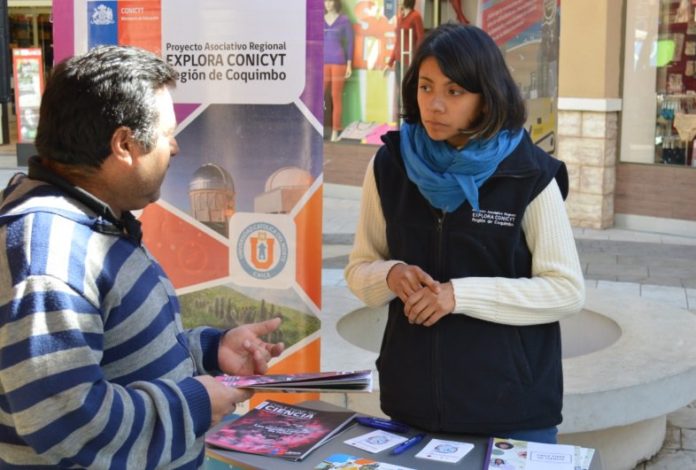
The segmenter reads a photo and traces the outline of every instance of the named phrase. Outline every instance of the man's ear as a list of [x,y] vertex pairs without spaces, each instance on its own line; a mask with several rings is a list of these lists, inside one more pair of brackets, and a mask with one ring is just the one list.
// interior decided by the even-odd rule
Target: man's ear
[[112,135],[111,142],[111,153],[120,161],[131,166],[133,163],[133,158],[131,152],[135,143],[132,137],[132,133],[131,129],[125,126],[118,127]]

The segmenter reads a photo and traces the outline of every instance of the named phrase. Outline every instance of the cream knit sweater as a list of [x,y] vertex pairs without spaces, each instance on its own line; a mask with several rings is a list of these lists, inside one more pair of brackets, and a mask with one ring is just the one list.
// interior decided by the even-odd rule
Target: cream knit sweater
[[[532,278],[474,277],[452,279],[455,301],[455,313],[493,322],[514,325],[528,325],[554,322],[581,309],[585,298],[585,285],[571,226],[567,216],[563,199],[556,181],[552,180],[550,184],[529,204],[522,220],[522,226],[532,258]],[[384,305],[396,297],[388,287],[386,281],[388,272],[395,264],[404,262],[391,259],[386,240],[386,226],[375,181],[373,169],[374,158],[368,166],[363,185],[360,216],[356,230],[354,244],[345,273],[348,286],[355,295],[369,306]]]

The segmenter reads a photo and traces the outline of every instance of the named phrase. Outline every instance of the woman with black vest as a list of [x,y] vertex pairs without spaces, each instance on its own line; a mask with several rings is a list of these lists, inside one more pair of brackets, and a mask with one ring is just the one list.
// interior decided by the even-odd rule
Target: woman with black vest
[[350,289],[368,305],[375,306],[389,303],[389,317],[377,362],[382,410],[390,417],[430,431],[480,434],[554,443],[561,417],[563,391],[559,319],[580,311],[585,300],[584,280],[564,202],[569,187],[566,166],[534,145],[523,127],[526,116],[525,105],[496,44],[485,32],[473,26],[447,24],[433,30],[420,46],[402,82],[404,122],[400,130],[384,135],[384,144],[370,163],[364,179],[361,212],[352,253],[345,274]]

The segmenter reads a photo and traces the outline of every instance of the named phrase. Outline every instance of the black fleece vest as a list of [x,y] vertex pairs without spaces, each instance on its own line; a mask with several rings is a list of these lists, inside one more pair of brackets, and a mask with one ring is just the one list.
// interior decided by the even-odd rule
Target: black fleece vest
[[[519,327],[478,320],[463,314],[448,314],[432,327],[409,324],[403,312],[403,303],[397,298],[390,303],[388,320],[377,362],[382,410],[391,417],[431,431],[494,435],[500,432],[548,427],[560,423],[563,393],[559,323]],[[382,138],[385,143],[375,156],[374,171],[386,224],[387,240],[391,257],[418,266],[441,282],[469,276],[520,278],[531,277],[531,257],[520,222],[529,203],[556,177],[565,199],[569,182],[565,165],[534,146],[527,135],[479,190],[480,211],[475,212],[467,201],[454,212],[443,214],[431,206],[407,177],[400,151],[399,132],[390,132]]]

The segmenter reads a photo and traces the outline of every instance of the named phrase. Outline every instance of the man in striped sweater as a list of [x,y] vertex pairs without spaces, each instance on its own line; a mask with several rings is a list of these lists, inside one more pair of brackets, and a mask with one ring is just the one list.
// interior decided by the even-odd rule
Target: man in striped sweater
[[141,243],[140,223],[130,214],[156,200],[171,157],[179,151],[174,135],[176,125],[170,88],[175,85],[176,71],[154,54],[135,48],[111,46],[99,48],[59,64],[49,80],[42,101],[36,146],[40,155],[30,160],[28,176],[16,175],[2,194],[0,205],[0,468],[197,468],[203,463],[203,436],[208,428],[250,396],[246,391],[224,387],[208,374],[220,371],[235,374],[264,373],[269,359],[282,353],[283,345],[266,343],[260,337],[277,329],[280,319],[247,325],[226,331],[209,328],[183,329],[176,294],[165,273]]

